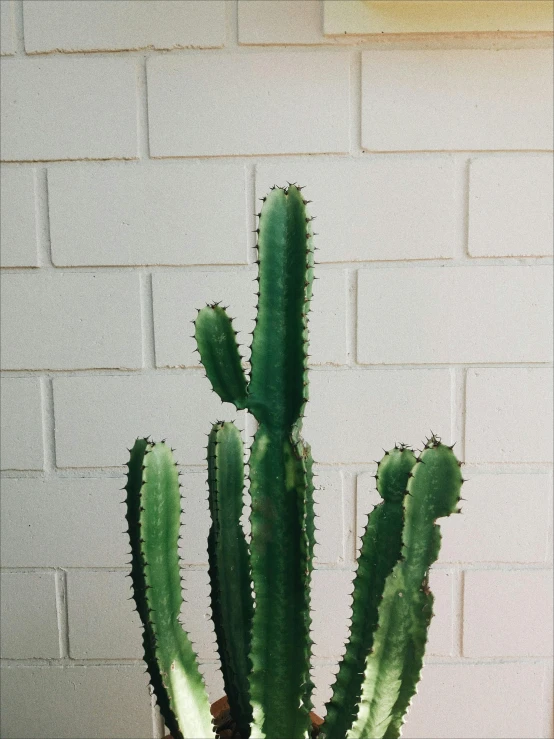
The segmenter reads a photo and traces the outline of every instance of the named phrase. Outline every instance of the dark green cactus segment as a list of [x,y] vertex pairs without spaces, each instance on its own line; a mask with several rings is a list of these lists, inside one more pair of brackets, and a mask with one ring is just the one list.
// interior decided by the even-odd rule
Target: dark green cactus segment
[[166,725],[175,739],[180,739],[181,736],[178,725],[169,703],[169,697],[163,683],[155,652],[156,640],[151,621],[146,595],[147,585],[145,579],[145,571],[141,548],[141,528],[140,524],[141,492],[143,481],[143,464],[145,452],[153,447],[146,438],[138,438],[130,452],[130,461],[128,462],[126,510],[126,517],[131,548],[131,578],[134,601],[143,626],[143,640],[144,658],[150,678],[150,682],[154,690],[160,711]]
[[350,634],[335,682],[332,698],[328,705],[325,723],[321,735],[326,739],[343,739],[357,715],[362,689],[364,668],[368,655],[372,649],[379,616],[379,607],[387,579],[401,555],[403,519],[403,498],[406,493],[409,477],[416,462],[416,457],[410,449],[402,445],[398,445],[384,456],[379,464],[376,477],[378,490],[383,499],[382,503],[375,507],[369,516],[367,526],[363,536],[354,585]]
[[302,413],[306,398],[307,334],[307,315],[313,277],[313,250],[311,244],[312,233],[302,194],[295,185],[285,189],[274,188],[266,198],[260,215],[258,240],[259,282],[258,314],[253,335],[251,359],[252,370],[249,391],[249,408],[259,421],[270,424],[277,429],[290,431],[293,424]]
[[237,724],[241,737],[249,739],[252,711],[250,706],[248,677],[251,667],[249,656],[250,644],[250,632],[253,610],[248,547],[240,521],[243,504],[244,471],[243,446],[240,433],[233,423],[219,422],[212,427],[208,443],[208,476],[210,509],[212,522],[208,542],[208,550],[210,570],[212,611],[226,693],[228,697],[232,716]]
[[217,304],[212,304],[200,310],[195,323],[195,336],[202,363],[214,390],[220,397],[222,401],[232,403],[239,409],[244,409],[246,405],[247,381],[241,363],[241,359],[232,322],[225,310]]
[[302,488],[305,482],[305,467],[291,440],[262,425],[256,433],[250,459],[251,524],[252,528],[251,562],[256,602],[252,627],[252,633],[250,689],[255,732],[253,736],[271,739],[303,739],[309,728],[308,710],[301,703],[309,668],[307,657],[305,607],[306,562],[303,541],[303,499]]
[[164,442],[149,446],[144,455],[139,510],[140,540],[140,565],[143,569],[148,630],[153,635],[153,648],[163,684],[169,700],[169,705],[184,739],[214,736],[208,698],[191,643],[179,620],[182,601],[178,544],[181,508],[180,490],[177,468],[170,449]]
[[302,700],[303,706],[309,711],[313,710],[312,694],[315,687],[311,679],[310,666],[313,643],[311,636],[312,619],[311,614],[311,581],[313,569],[315,542],[315,516],[314,503],[313,460],[310,446],[302,441],[297,444],[297,453],[302,461],[304,478],[304,485],[300,485],[300,494],[301,526],[304,533],[301,544],[302,550],[302,555],[300,563],[301,575],[304,579],[304,605],[303,609],[304,619],[305,661],[304,690]]
[[383,599],[379,608],[379,625],[375,636],[373,653],[368,657],[365,667],[362,698],[357,719],[348,737],[354,739],[365,737],[395,739],[399,737],[404,715],[416,690],[421,670],[428,629],[432,615],[433,598],[428,589],[429,569],[438,556],[440,547],[440,527],[435,524],[436,519],[456,512],[462,483],[460,465],[450,447],[443,445],[438,438],[432,437],[427,443],[410,476],[407,495],[404,500],[405,519],[402,537],[402,557],[387,579]]

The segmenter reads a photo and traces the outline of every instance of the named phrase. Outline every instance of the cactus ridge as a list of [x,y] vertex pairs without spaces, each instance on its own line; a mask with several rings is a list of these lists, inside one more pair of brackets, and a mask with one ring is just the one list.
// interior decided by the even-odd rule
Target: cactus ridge
[[[307,739],[310,734],[313,684],[310,671],[312,652],[310,596],[316,538],[313,461],[309,445],[302,439],[302,424],[308,398],[308,327],[314,277],[313,218],[307,214],[302,188],[291,182],[285,187],[272,187],[257,215],[257,305],[249,365],[243,362],[232,319],[220,302],[201,307],[193,323],[200,363],[219,398],[251,413],[257,423],[249,454],[247,476],[241,434],[232,422],[217,421],[207,435],[208,497],[211,520],[208,548],[212,614],[232,720],[241,739]],[[352,618],[344,657],[339,667],[319,739],[396,739],[419,680],[433,601],[428,585],[428,570],[439,554],[440,532],[435,519],[456,512],[461,482],[460,465],[452,451],[433,434],[418,457],[403,443],[384,453],[375,477],[382,502],[371,511],[362,538],[352,597]],[[182,602],[178,549],[181,508],[177,467],[165,442],[155,443],[146,438],[137,440],[131,452],[127,488],[127,518],[131,543],[133,593],[144,628],[145,660],[164,720],[175,739],[204,739],[214,735],[208,700],[191,641],[178,620]],[[241,525],[245,480],[249,480],[251,537],[248,543]]]

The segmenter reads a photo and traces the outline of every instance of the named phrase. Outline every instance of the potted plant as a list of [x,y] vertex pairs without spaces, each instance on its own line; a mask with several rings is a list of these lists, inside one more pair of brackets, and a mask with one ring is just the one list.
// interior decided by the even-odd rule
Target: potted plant
[[[215,391],[222,400],[249,411],[258,423],[245,475],[242,436],[232,422],[216,422],[208,436],[207,455],[211,525],[208,544],[212,612],[228,703],[214,705],[215,723],[190,639],[178,620],[182,602],[178,549],[181,502],[178,472],[170,446],[140,438],[133,445],[128,465],[127,516],[132,555],[133,596],[144,628],[145,660],[163,718],[175,739],[202,739],[215,736],[250,739],[302,739],[312,733],[323,739],[397,738],[420,675],[433,602],[428,586],[429,568],[439,555],[440,531],[435,519],[457,512],[462,478],[453,450],[433,435],[418,455],[409,447],[399,443],[380,460],[376,477],[382,501],[371,513],[363,536],[354,585],[350,634],[323,724],[312,712],[310,588],[315,537],[311,449],[300,434],[308,395],[308,316],[312,294],[314,262],[313,232],[301,188],[293,185],[274,189],[264,198],[258,226],[258,311],[253,334],[249,378],[245,374],[231,319],[221,305],[213,304],[200,309],[194,327],[200,358]],[[251,539],[248,544],[240,523],[245,479],[249,480]]]

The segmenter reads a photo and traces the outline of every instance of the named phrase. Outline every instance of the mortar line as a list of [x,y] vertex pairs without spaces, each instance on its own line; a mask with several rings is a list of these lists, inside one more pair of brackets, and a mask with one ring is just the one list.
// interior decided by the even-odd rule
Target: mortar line
[[[464,471],[472,477],[483,475],[551,475],[553,466],[549,463],[469,463],[464,465]],[[121,466],[71,467],[55,467],[54,474],[55,479],[62,480],[67,479],[80,480],[123,479],[123,472]],[[316,462],[314,468],[317,472],[334,471],[357,474],[375,471],[375,465],[372,461],[352,463],[342,462],[328,463]],[[44,470],[1,470],[0,479],[47,479]],[[188,474],[206,474],[206,463],[184,465],[179,463],[179,469]],[[245,428],[245,446],[249,446],[252,437],[257,427],[255,422]],[[246,417],[249,422],[254,418],[248,413]]]
[[[552,257],[543,255],[531,257],[473,257],[469,259],[459,260],[447,258],[425,258],[378,260],[336,261],[318,262],[317,266],[318,270],[331,272],[347,269],[357,270],[366,268],[377,269],[434,269],[438,268],[457,269],[507,267],[517,268],[522,267],[549,267],[554,264]],[[252,265],[245,262],[233,262],[220,264],[206,263],[184,264],[116,264],[112,265],[98,264],[64,265],[55,268],[60,272],[67,273],[90,272],[92,268],[99,273],[127,273],[132,270],[136,271],[140,267],[146,267],[158,273],[189,272],[231,273],[252,271]],[[2,274],[12,274],[29,273],[29,267],[2,267]]]
[[17,56],[26,55],[24,40],[24,17],[23,0],[18,0],[12,4],[13,10],[13,27],[15,42],[15,50]]
[[231,50],[237,51],[238,50],[244,51],[245,49],[240,47],[239,40],[239,17],[238,0],[228,1],[225,4],[225,27],[224,50],[228,51]]
[[147,69],[147,56],[143,55],[139,60],[137,67],[137,154],[139,160],[150,159],[149,133],[148,104]]
[[470,176],[472,156],[467,156],[464,161],[462,188],[462,233],[461,252],[460,257],[464,260],[471,260],[471,255],[469,249],[470,210]]
[[70,659],[69,642],[69,624],[68,613],[67,590],[67,573],[62,569],[57,569],[55,574],[56,594],[56,601],[60,656],[61,659]]
[[[342,496],[343,550],[343,559],[345,563],[352,563],[356,565],[357,522],[358,512],[358,477],[357,473],[341,470]],[[347,520],[348,515],[350,516],[350,524]]]
[[465,461],[465,413],[466,391],[466,369],[462,367],[451,368],[451,442],[456,444],[455,452],[457,456],[461,461]]
[[35,170],[35,208],[37,249],[38,265],[41,269],[53,269],[55,266],[52,259],[51,233],[49,207],[48,171],[46,167],[42,167]]
[[357,366],[357,334],[358,312],[358,269],[345,270],[346,293],[345,310],[346,359],[347,366],[352,367]]
[[47,376],[40,377],[41,401],[42,430],[43,448],[43,462],[44,478],[47,479],[54,477],[57,470],[56,459],[55,436],[55,413],[54,404],[53,381],[51,377]]
[[453,657],[461,658],[463,655],[462,649],[463,629],[463,600],[464,578],[464,569],[455,568],[454,571],[453,591],[452,595],[453,599],[453,606],[452,610],[453,620],[452,627],[454,631],[453,636]]
[[[552,563],[538,562],[507,562],[479,561],[475,562],[467,561],[440,561],[433,564],[433,570],[439,571],[458,572],[487,572],[491,571],[512,572],[539,572],[550,573],[553,569]],[[99,573],[128,573],[130,568],[126,565],[104,566],[64,566],[63,571],[67,573],[74,572]],[[7,573],[32,574],[56,572],[60,568],[53,566],[2,566],[1,571]],[[318,571],[349,572],[356,571],[357,561],[339,563],[331,563],[319,562],[314,568]],[[181,562],[180,566],[183,571],[192,572],[207,572],[209,565],[208,561],[193,563]]]
[[350,150],[350,154],[357,158],[365,154],[362,145],[362,50],[356,50],[352,52],[350,68],[349,105],[350,126],[349,124]]
[[466,568],[459,570],[458,579],[458,591],[457,595],[458,599],[456,616],[458,621],[458,630],[456,635],[457,639],[456,646],[456,652],[460,659],[463,659],[464,653],[464,628],[465,606],[465,580]]
[[155,330],[153,296],[152,273],[143,271],[140,275],[140,297],[141,311],[142,341],[143,347],[142,351],[143,361],[143,369],[150,371],[156,369]]

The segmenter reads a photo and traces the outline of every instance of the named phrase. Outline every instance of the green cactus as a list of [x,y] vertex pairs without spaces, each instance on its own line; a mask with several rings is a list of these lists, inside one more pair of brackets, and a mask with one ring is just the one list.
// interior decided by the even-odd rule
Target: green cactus
[[[224,401],[251,412],[258,424],[248,459],[249,473],[245,478],[242,435],[231,422],[218,422],[212,427],[207,446],[209,505],[212,523],[208,543],[212,614],[236,739],[307,739],[312,729],[310,714],[312,708],[310,587],[315,539],[313,463],[309,446],[301,439],[302,421],[308,397],[308,313],[312,296],[314,259],[313,232],[300,187],[273,188],[263,203],[258,230],[258,309],[252,341],[249,376],[245,372],[231,319],[218,303],[199,310],[195,323],[195,335],[201,362],[216,394]],[[320,737],[327,739],[397,737],[419,677],[433,602],[427,584],[429,567],[436,558],[440,541],[435,519],[453,512],[459,499],[460,471],[452,451],[433,436],[418,459],[406,445],[398,445],[379,462],[376,482],[384,501],[372,511],[364,534],[354,586],[351,631]],[[144,627],[145,660],[163,717],[175,739],[198,739],[214,735],[207,696],[190,640],[178,620],[182,601],[177,548],[181,506],[176,466],[168,446],[139,438],[131,452],[127,489],[127,517],[131,542],[133,595]],[[240,523],[245,480],[249,480],[251,537],[248,545]]]

